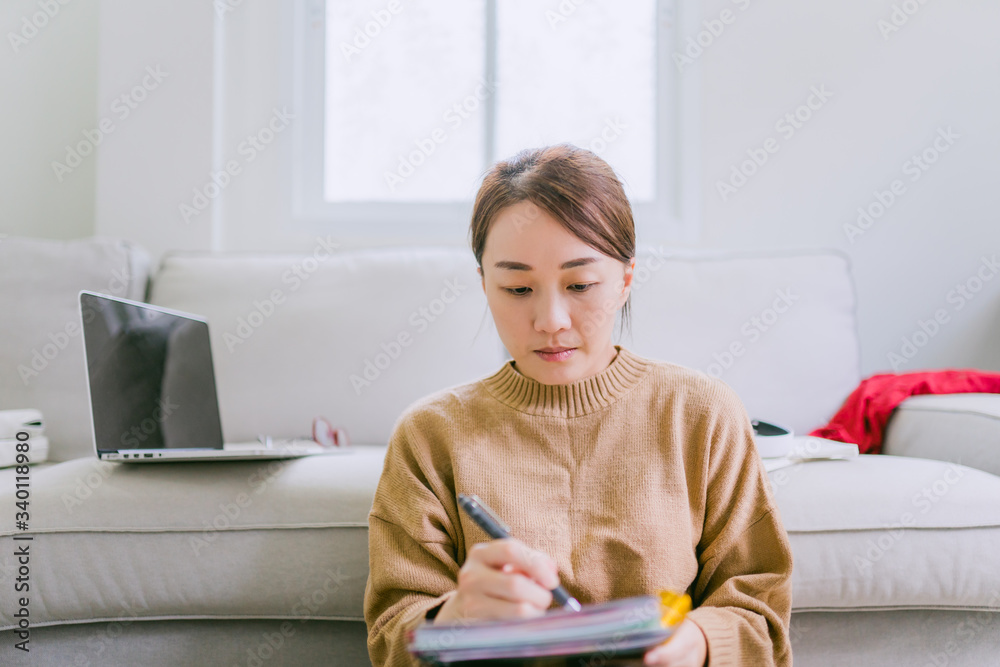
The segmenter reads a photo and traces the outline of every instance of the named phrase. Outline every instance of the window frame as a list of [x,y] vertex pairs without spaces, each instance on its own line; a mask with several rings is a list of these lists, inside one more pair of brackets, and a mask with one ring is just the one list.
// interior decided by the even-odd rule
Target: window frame
[[[295,124],[292,170],[292,221],[299,231],[332,233],[343,237],[453,239],[467,235],[474,191],[466,202],[391,201],[329,202],[324,199],[325,77],[325,0],[294,0],[294,100],[302,121]],[[682,35],[698,32],[699,6],[695,0],[656,0],[657,26],[655,52],[657,57],[655,103],[656,142],[654,187],[658,197],[652,202],[632,202],[637,236],[644,241],[697,243],[700,225],[699,96],[699,63],[687,66],[681,73],[671,57],[682,42]],[[496,0],[486,0],[487,54],[494,51]],[[485,170],[494,161],[488,153],[492,143],[493,118],[488,117],[484,139],[487,143]],[[487,80],[495,71],[495,63],[486,58]]]

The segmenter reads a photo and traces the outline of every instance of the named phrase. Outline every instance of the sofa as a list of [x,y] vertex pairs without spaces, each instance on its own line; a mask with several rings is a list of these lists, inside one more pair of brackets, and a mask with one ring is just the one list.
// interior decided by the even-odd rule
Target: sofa
[[[0,320],[0,409],[37,408],[43,412],[50,460],[30,466],[30,518],[28,530],[15,529],[15,470],[0,469],[0,663],[16,665],[368,665],[362,603],[368,568],[367,517],[390,432],[406,405],[432,392],[494,373],[508,358],[492,324],[470,250],[456,246],[339,250],[328,236],[300,254],[170,252],[154,268],[147,253],[133,242],[99,237],[66,242],[9,237],[0,242],[0,302],[8,316]],[[917,396],[903,403],[890,420],[884,453],[845,460],[801,462],[769,473],[794,556],[792,642],[796,665],[997,665],[1000,634],[1000,395]],[[632,327],[615,341],[644,356],[691,366],[728,383],[739,393],[752,417],[787,425],[802,435],[829,419],[861,378],[854,291],[848,258],[834,250],[690,251],[645,247],[639,251],[632,295]],[[132,464],[101,462],[94,457],[77,306],[83,288],[199,314],[209,321],[223,430],[227,442],[252,441],[259,434],[301,437],[318,414],[348,431],[354,451],[346,455],[271,461]],[[15,648],[25,617],[29,625],[27,652]],[[25,606],[13,589],[21,576],[30,585]],[[14,552],[24,544],[31,545],[26,573]]]

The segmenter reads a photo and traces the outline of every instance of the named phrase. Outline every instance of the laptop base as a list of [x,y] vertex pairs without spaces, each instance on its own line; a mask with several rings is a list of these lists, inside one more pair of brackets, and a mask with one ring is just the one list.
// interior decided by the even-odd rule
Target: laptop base
[[226,444],[223,449],[205,448],[183,448],[143,450],[133,449],[114,452],[100,452],[99,459],[107,461],[135,463],[143,463],[189,461],[240,460],[280,459],[316,455],[346,454],[353,450],[349,447],[324,447],[310,440],[294,440],[290,441],[277,441],[278,445],[267,449],[258,442]]

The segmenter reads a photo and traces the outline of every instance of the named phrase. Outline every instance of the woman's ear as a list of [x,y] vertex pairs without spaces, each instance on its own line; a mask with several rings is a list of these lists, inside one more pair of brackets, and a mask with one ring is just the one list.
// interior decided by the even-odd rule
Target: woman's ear
[[634,272],[636,260],[633,256],[630,260],[628,265],[625,270],[625,287],[630,287],[634,276]]
[[623,303],[628,297],[634,276],[634,272],[636,259],[633,256],[624,270],[622,296],[623,294]]

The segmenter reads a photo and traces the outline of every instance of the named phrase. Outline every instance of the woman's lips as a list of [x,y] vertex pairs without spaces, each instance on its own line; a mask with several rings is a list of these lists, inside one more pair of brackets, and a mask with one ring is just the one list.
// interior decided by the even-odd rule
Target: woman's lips
[[565,350],[557,352],[547,352],[536,350],[535,352],[542,360],[556,362],[564,361],[570,358],[574,353],[576,348],[570,348]]

